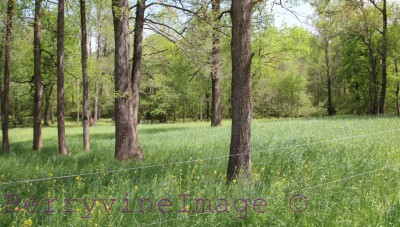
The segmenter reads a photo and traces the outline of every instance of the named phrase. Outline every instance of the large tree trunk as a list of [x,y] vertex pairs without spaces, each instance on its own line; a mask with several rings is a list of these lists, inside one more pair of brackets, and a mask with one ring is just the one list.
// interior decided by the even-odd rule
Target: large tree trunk
[[237,178],[239,174],[243,174],[247,179],[251,179],[250,154],[252,111],[251,74],[251,62],[252,58],[251,47],[251,27],[252,5],[252,0],[232,0],[231,12],[232,26],[232,39],[231,43],[232,65],[232,130],[231,137],[230,154],[227,171],[227,177],[228,181]]
[[8,135],[9,125],[9,95],[10,73],[11,51],[12,20],[13,14],[14,0],[8,0],[7,14],[6,35],[5,57],[4,89],[2,107],[3,120],[2,125],[2,139],[3,139],[2,143],[3,153],[9,153],[9,139]]
[[387,44],[388,40],[387,33],[387,7],[386,0],[383,0],[382,15],[383,19],[382,40],[382,56],[381,54],[382,60],[381,64],[382,70],[382,75],[381,94],[381,98],[380,102],[379,113],[383,115],[385,114],[385,102],[386,98],[387,78]]
[[86,17],[86,7],[85,0],[80,0],[81,12],[81,34],[82,42],[81,40],[82,63],[82,67],[83,89],[83,120],[82,118],[83,126],[83,142],[85,151],[89,151],[90,149],[89,133],[90,119],[90,96],[89,91],[90,83],[89,85],[88,66],[88,62],[87,64],[88,58],[87,40]]
[[34,124],[33,147],[34,150],[40,150],[42,147],[41,117],[42,113],[41,111],[42,105],[43,89],[42,85],[41,68],[41,14],[40,16],[41,10],[41,4],[42,0],[37,0],[35,3],[35,11],[34,34],[34,82],[35,86],[34,107]]
[[137,1],[136,14],[134,32],[135,30],[134,41],[133,61],[132,70],[132,83],[133,105],[133,144],[132,151],[137,159],[142,159],[143,155],[138,139],[137,125],[139,121],[138,117],[139,109],[140,84],[142,69],[142,60],[143,40],[143,36],[145,15],[146,0]]
[[220,30],[219,32],[220,25],[219,21],[220,7],[220,0],[212,0],[212,9],[214,21],[213,36],[212,60],[212,67],[211,71],[212,83],[212,107],[211,126],[217,126],[221,125],[222,116],[221,105],[221,61],[220,38]]
[[57,41],[57,111],[58,133],[58,139],[59,153],[62,155],[67,155],[67,151],[65,137],[64,111],[64,0],[58,0],[58,18]]
[[141,155],[137,153],[139,147],[137,147],[136,127],[133,110],[132,83],[129,69],[130,61],[129,16],[129,5],[128,0],[112,0],[112,6],[115,41],[115,128],[116,132],[115,151],[115,158],[118,160],[126,160],[134,158],[141,158]]

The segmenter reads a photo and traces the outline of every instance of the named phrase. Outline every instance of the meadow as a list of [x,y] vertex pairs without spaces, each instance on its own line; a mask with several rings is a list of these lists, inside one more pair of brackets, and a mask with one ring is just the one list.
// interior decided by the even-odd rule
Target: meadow
[[[32,128],[10,129],[11,154],[0,156],[0,226],[246,226],[400,226],[400,117],[338,117],[332,118],[277,119],[254,120],[252,132],[252,181],[241,179],[227,183],[225,179],[230,140],[230,121],[224,121],[222,127],[211,128],[208,123],[182,123],[139,126],[139,139],[146,158],[140,162],[119,162],[114,159],[114,126],[109,122],[103,122],[91,128],[91,153],[84,153],[82,146],[82,128],[70,122],[67,128],[67,145],[70,155],[63,157],[57,153],[57,127],[43,128],[43,150],[39,152],[32,151]],[[205,211],[201,205],[200,198],[204,199]],[[302,194],[299,200],[292,196]],[[210,203],[211,211],[207,203],[206,198]]]

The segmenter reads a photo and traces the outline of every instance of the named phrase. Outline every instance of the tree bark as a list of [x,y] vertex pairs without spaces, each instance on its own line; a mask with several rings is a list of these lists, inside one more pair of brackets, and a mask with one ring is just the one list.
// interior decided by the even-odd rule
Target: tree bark
[[3,151],[5,154],[9,153],[9,138],[8,134],[9,126],[9,95],[10,73],[11,51],[11,45],[12,25],[12,21],[14,4],[14,0],[8,0],[7,13],[6,36],[5,56],[4,77],[4,88],[3,93],[2,112],[3,116],[2,129],[2,134],[3,138],[2,145]]
[[373,50],[370,48],[369,52],[371,65],[371,75],[373,90],[372,89],[373,95],[373,101],[372,110],[372,114],[377,115],[379,114],[379,99],[378,95],[379,91],[378,80],[378,76],[376,64],[376,60],[375,59]]
[[214,25],[212,37],[213,37],[212,60],[212,67],[211,71],[212,83],[212,107],[211,126],[215,127],[221,125],[222,116],[221,105],[221,62],[220,33],[219,29],[220,21],[219,17],[220,11],[220,0],[212,0],[212,9],[214,21]]
[[137,2],[135,23],[135,27],[134,44],[133,42],[134,48],[133,55],[132,76],[131,74],[132,80],[133,108],[133,144],[132,151],[137,159],[142,159],[143,155],[138,139],[137,125],[139,122],[138,116],[139,110],[140,85],[142,69],[142,62],[143,40],[144,22],[145,18],[146,0],[139,0]]
[[83,120],[82,118],[83,126],[83,143],[85,152],[90,150],[89,125],[90,127],[90,94],[89,87],[90,89],[88,70],[88,54],[87,39],[86,16],[86,5],[85,0],[80,0],[81,12],[81,34],[82,42],[81,40],[82,62],[82,68],[83,90]]
[[[80,119],[80,82],[78,78],[77,81],[77,94],[76,99],[77,109],[76,122],[79,123]],[[74,87],[74,84],[73,85]]]
[[136,127],[133,110],[132,82],[129,70],[130,61],[129,28],[129,5],[128,0],[112,0],[112,6],[115,42],[115,112],[115,123],[116,131],[115,154],[115,158],[118,160],[126,160],[134,158],[141,158],[141,154],[137,153],[137,152],[140,147],[134,147],[138,145],[136,142],[137,137],[135,137]]
[[251,62],[252,58],[251,47],[251,27],[252,5],[252,0],[232,0],[231,12],[232,26],[232,39],[231,43],[232,65],[232,130],[231,137],[230,154],[227,171],[227,181],[233,180],[242,173],[246,179],[251,179],[250,154],[252,111],[251,74]]
[[[48,83],[50,84],[45,85],[46,89],[44,90],[48,89],[48,91],[49,92],[45,93],[45,104],[44,121],[44,126],[49,126],[49,119],[51,114],[52,116],[52,95],[54,86],[53,82]],[[53,119],[52,122],[53,124]]]
[[59,153],[62,155],[67,155],[67,152],[65,136],[64,111],[64,0],[58,0],[58,17],[57,40],[57,112],[58,134],[58,139]]
[[383,115],[385,114],[385,103],[386,99],[387,81],[387,44],[388,40],[387,33],[387,22],[388,24],[387,17],[387,7],[386,0],[383,0],[382,15],[383,20],[382,39],[382,53],[381,57],[382,61],[381,65],[382,69],[382,76],[381,93],[381,97],[379,111],[380,114]]
[[333,104],[332,95],[332,80],[330,71],[331,69],[329,51],[329,41],[328,41],[324,43],[325,47],[324,46],[325,59],[326,72],[327,80],[327,87],[328,95],[327,93],[328,98],[327,103],[327,112],[329,116],[331,116],[335,115],[336,111]]
[[[397,84],[396,95],[397,100],[396,103],[397,114],[400,115],[400,80]],[[394,60],[395,68],[395,75],[397,78],[399,74],[398,61],[397,59]]]
[[41,150],[42,146],[41,115],[42,115],[41,108],[42,108],[43,86],[42,88],[41,65],[41,14],[40,16],[41,10],[41,4],[42,0],[36,0],[35,5],[35,10],[34,33],[34,82],[35,86],[34,105],[34,124],[33,147],[34,150]]

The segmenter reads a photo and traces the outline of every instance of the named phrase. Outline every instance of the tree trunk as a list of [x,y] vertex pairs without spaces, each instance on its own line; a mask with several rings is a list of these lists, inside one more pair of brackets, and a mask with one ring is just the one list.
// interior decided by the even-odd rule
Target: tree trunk
[[77,94],[76,99],[77,99],[76,101],[77,105],[77,109],[76,122],[79,123],[80,119],[80,82],[78,78],[77,80]]
[[[2,123],[3,121],[3,113],[2,115],[3,111],[2,109],[3,95],[3,91],[1,81],[0,79],[0,108],[1,110],[0,115],[0,119]],[[0,43],[0,62],[4,61],[3,60],[4,47],[3,43]],[[2,78],[2,72],[0,69],[0,78]]]
[[35,5],[35,11],[34,34],[34,82],[35,86],[34,105],[34,124],[33,147],[34,150],[40,150],[42,147],[41,116],[42,112],[41,113],[43,90],[42,86],[41,69],[41,17],[40,13],[41,9],[41,4],[42,0],[36,0]]
[[62,155],[67,155],[67,151],[65,137],[64,111],[64,0],[58,0],[58,18],[57,41],[57,111],[58,133],[58,139],[59,153]]
[[380,114],[383,115],[385,114],[385,102],[386,98],[387,78],[387,44],[388,40],[387,33],[387,7],[386,0],[383,0],[382,15],[383,19],[382,40],[382,56],[381,54],[382,60],[381,64],[382,70],[382,76],[381,93],[381,97],[379,111]]
[[134,110],[133,105],[132,82],[129,71],[130,60],[129,29],[129,5],[128,0],[112,0],[112,6],[115,42],[115,113],[115,128],[116,132],[115,151],[115,158],[118,160],[126,160],[134,158],[141,158],[141,154],[136,152],[141,150],[138,146],[136,134],[136,124],[133,111]]
[[[95,126],[97,123],[98,118],[99,98],[99,84],[98,80],[95,80],[95,94],[94,107],[94,111],[92,121]],[[100,59],[101,41],[101,24],[98,29],[97,40],[97,50],[96,59],[98,63]],[[100,20],[100,11],[97,12],[97,18],[99,22]]]
[[329,116],[331,116],[335,115],[336,111],[333,104],[332,95],[332,81],[330,71],[330,66],[329,47],[329,42],[326,42],[325,45],[325,63],[326,67],[327,85],[328,96],[327,105],[327,112]]
[[[397,100],[396,104],[397,114],[400,115],[400,80],[397,84],[396,96]],[[395,75],[397,78],[399,74],[398,61],[397,59],[394,60],[395,68]]]
[[251,62],[252,58],[251,47],[251,30],[252,0],[232,0],[231,12],[232,26],[232,39],[231,43],[232,65],[232,130],[231,137],[230,154],[227,171],[227,180],[230,181],[236,178],[242,173],[246,179],[251,179],[250,154],[252,111],[251,74]]
[[377,115],[379,114],[379,107],[378,94],[379,90],[378,85],[378,75],[377,71],[376,62],[373,51],[370,48],[369,52],[371,65],[371,72],[372,82],[373,90],[372,88],[373,95],[373,99],[372,114]]
[[209,119],[210,119],[210,99],[209,95],[210,96],[208,92],[207,91],[205,95],[206,97],[206,118]]
[[52,106],[52,97],[53,89],[54,85],[53,82],[48,83],[50,84],[45,85],[45,90],[48,89],[48,91],[49,92],[45,93],[45,104],[44,121],[44,126],[49,126],[49,122],[50,114],[52,114],[52,110],[51,112]]
[[2,144],[3,152],[7,154],[9,151],[9,138],[8,134],[9,124],[9,95],[10,73],[11,51],[12,20],[13,14],[14,0],[8,0],[7,14],[6,35],[5,57],[4,89],[2,107],[3,120],[2,125],[2,137],[3,139]]
[[219,32],[220,25],[219,21],[220,7],[220,0],[212,0],[212,9],[214,21],[214,25],[212,37],[213,37],[212,60],[212,67],[211,71],[212,83],[212,107],[211,126],[215,127],[216,126],[220,126],[222,118],[221,103],[221,61],[220,38],[220,30]]
[[132,80],[133,108],[133,144],[132,151],[134,155],[137,159],[142,159],[143,155],[141,148],[139,144],[138,137],[137,125],[139,122],[138,113],[139,115],[139,110],[140,84],[142,69],[142,62],[143,40],[144,22],[145,18],[146,0],[138,1],[136,11],[134,43],[133,42],[134,48],[133,55],[132,76],[131,74]]
[[87,39],[86,16],[86,7],[85,0],[80,0],[81,12],[81,34],[82,42],[81,40],[82,62],[82,68],[83,90],[83,120],[82,118],[83,126],[83,142],[85,151],[89,151],[90,149],[89,131],[90,121],[90,94],[89,87],[90,89],[88,70],[88,54]]

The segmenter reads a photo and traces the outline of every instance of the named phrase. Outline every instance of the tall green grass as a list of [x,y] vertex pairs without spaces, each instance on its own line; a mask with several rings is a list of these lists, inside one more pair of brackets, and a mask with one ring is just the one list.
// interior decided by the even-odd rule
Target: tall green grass
[[[355,226],[400,226],[400,187],[399,183],[400,155],[400,119],[395,117],[377,118],[367,118],[342,117],[330,118],[254,120],[252,132],[252,166],[253,178],[251,182],[241,179],[227,184],[225,178],[230,142],[230,121],[223,122],[223,127],[211,128],[208,123],[186,123],[158,125],[139,125],[139,140],[146,157],[140,162],[119,162],[114,160],[114,126],[106,123],[91,128],[91,152],[86,154],[82,148],[82,129],[72,124],[67,129],[67,145],[70,155],[64,158],[57,154],[57,130],[53,127],[43,129],[43,150],[39,152],[32,151],[32,129],[14,129],[10,130],[11,151],[10,155],[0,155],[0,226],[71,226],[137,226],[151,224],[157,226],[258,226],[262,225],[285,226]],[[179,213],[182,204],[180,194],[190,194],[192,198],[209,198],[214,208],[220,198],[227,198],[231,212],[195,212],[195,202],[190,200],[187,206],[189,213]],[[234,210],[233,201],[243,198],[253,200],[263,197],[268,203],[265,214],[253,211],[250,200],[247,214]],[[58,198],[51,206],[55,213],[45,213],[48,204],[42,202],[38,208],[41,212],[29,213],[22,207],[27,198],[45,199]],[[94,206],[90,220],[82,217],[88,214],[82,201],[85,197],[90,206],[93,199],[104,198],[107,205],[112,197],[117,199],[110,212],[106,212],[101,202]],[[293,212],[289,205],[290,198],[297,193],[307,196],[309,209],[301,213]],[[139,198],[149,198],[155,201],[152,213],[145,204],[145,213],[123,213],[125,199],[130,200],[130,209],[139,210]],[[7,194],[17,194],[22,200],[21,209],[14,213],[4,212],[11,207],[6,207]],[[158,211],[156,202],[164,198],[172,199],[174,212],[164,214]],[[66,213],[64,198],[80,200],[69,206],[75,213]],[[53,177],[73,175],[83,175],[57,179]],[[242,210],[244,203],[239,202],[236,210]],[[17,182],[22,180],[43,179],[49,179],[26,182]],[[300,201],[299,206],[305,203]]]

